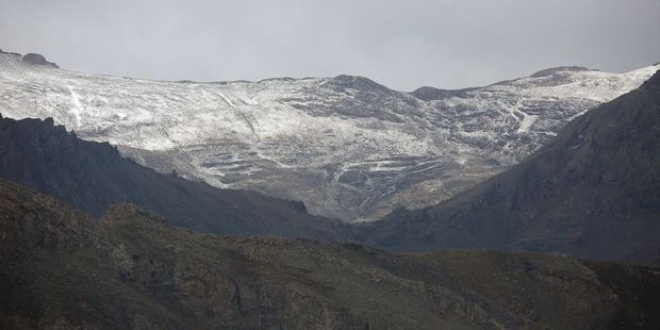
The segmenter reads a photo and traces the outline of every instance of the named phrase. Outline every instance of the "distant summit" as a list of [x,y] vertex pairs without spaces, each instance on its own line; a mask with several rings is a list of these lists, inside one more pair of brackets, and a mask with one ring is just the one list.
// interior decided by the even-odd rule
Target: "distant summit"
[[559,67],[549,68],[534,73],[529,77],[536,78],[547,76],[559,72],[571,71],[575,72],[594,71],[598,71],[584,67],[578,66],[561,66]]
[[26,63],[27,64],[34,65],[51,66],[49,67],[59,68],[55,63],[47,61],[46,59],[43,55],[35,53],[28,53],[22,57],[22,62]]
[[11,55],[15,57],[22,62],[29,65],[37,65],[51,67],[56,68],[60,68],[57,64],[48,61],[43,55],[35,53],[30,53],[23,55],[19,53],[13,52],[6,52],[0,49],[0,54]]

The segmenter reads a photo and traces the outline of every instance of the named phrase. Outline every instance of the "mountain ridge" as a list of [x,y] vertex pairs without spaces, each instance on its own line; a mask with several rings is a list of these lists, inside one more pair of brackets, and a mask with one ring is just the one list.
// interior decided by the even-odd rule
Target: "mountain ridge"
[[[377,219],[398,207],[418,208],[435,204],[516,163],[548,141],[565,123],[595,106],[637,87],[657,68],[648,67],[622,74],[614,74],[596,71],[564,71],[538,78],[520,78],[507,83],[456,91],[428,90],[425,101],[412,94],[394,91],[367,78],[348,76],[325,78],[263,80],[259,82],[199,83],[195,82],[175,83],[76,73],[52,68],[25,65],[6,56],[0,56],[0,111],[10,118],[50,117],[85,139],[112,143],[125,156],[163,173],[175,171],[182,177],[205,181],[214,186],[257,191],[275,197],[303,201],[310,212],[351,221]],[[437,93],[448,95],[434,99]]]

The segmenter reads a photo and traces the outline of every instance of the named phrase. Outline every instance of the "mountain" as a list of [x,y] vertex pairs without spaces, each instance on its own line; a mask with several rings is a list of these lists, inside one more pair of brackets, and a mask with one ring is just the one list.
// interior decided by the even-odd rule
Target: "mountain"
[[506,253],[468,250],[433,254],[399,255],[351,244],[340,245],[269,237],[217,237],[168,226],[164,220],[126,204],[112,207],[99,222],[51,197],[0,179],[0,329],[376,329],[657,329],[660,324],[660,268],[578,261],[554,254]]
[[31,117],[44,119],[50,117],[84,139],[112,143],[122,154],[166,174],[174,170],[183,177],[201,179],[217,187],[253,190],[276,197],[303,201],[310,212],[347,220],[374,220],[401,206],[416,208],[435,204],[518,162],[552,138],[567,122],[591,108],[636,88],[659,67],[648,67],[626,73],[616,74],[575,67],[564,67],[541,71],[531,76],[482,87],[459,90],[443,90],[427,87],[408,93],[395,91],[365,78],[341,75],[333,78],[269,79],[257,82],[163,82],[70,72],[50,66],[25,63],[20,55],[4,53],[0,55],[0,110],[5,116],[17,119]]
[[108,144],[79,140],[74,133],[67,132],[63,126],[55,126],[53,120],[26,119],[18,121],[0,117],[0,177],[25,184],[51,195],[95,216],[100,216],[113,204],[124,202],[134,203],[149,211],[167,218],[173,225],[186,227],[198,231],[225,234],[268,234],[324,240],[337,240],[345,237],[346,225],[339,221],[310,215],[301,202],[286,201],[264,196],[257,193],[216,188],[201,182],[194,182],[180,178],[176,174],[164,175],[121,157],[116,149]]
[[439,205],[419,210],[398,210],[382,221],[364,226],[362,236],[367,242],[396,250],[420,251],[467,247],[546,251],[560,251],[580,258],[603,259],[660,264],[660,71],[638,89],[601,106],[572,121],[553,141],[516,166]]

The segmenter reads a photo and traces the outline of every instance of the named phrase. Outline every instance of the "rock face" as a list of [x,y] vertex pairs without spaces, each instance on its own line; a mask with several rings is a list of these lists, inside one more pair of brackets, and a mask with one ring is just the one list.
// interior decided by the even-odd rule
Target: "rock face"
[[55,68],[59,67],[54,63],[47,61],[45,57],[43,55],[34,53],[29,53],[23,56],[22,57],[22,62],[31,65],[36,65],[47,66]]
[[348,236],[344,234],[347,226],[339,221],[310,215],[301,203],[275,199],[252,192],[219,189],[200,182],[192,182],[173,175],[164,175],[121,157],[115,148],[109,145],[81,140],[61,126],[54,126],[53,120],[26,119],[18,121],[0,117],[0,177],[26,184],[63,200],[95,216],[102,215],[111,204],[129,202],[139,205],[145,209],[165,217],[174,225],[187,227],[198,231],[222,234],[268,234],[324,240],[335,240]]
[[0,329],[406,329],[657,329],[660,325],[660,268],[582,262],[553,254],[501,253],[482,251],[455,251],[438,254],[397,255],[356,245],[327,245],[305,241],[260,237],[220,237],[198,234],[172,227],[133,206],[121,205],[112,208],[99,222],[47,196],[5,181],[0,182],[0,287],[3,297],[0,301]]
[[399,210],[382,221],[365,226],[363,236],[369,243],[400,250],[434,250],[446,248],[477,247],[501,249],[519,249],[543,251],[560,251],[581,258],[603,259],[660,264],[660,73],[656,73],[642,87],[611,102],[604,104],[569,123],[557,138],[515,167],[444,203],[421,210]]
[[589,109],[637,87],[658,68],[653,67],[617,74],[568,67],[549,70],[527,77],[478,88],[453,91],[423,88],[411,93],[396,92],[363,77],[339,76],[334,78],[272,79],[256,82],[195,83],[191,82],[157,82],[107,76],[88,75],[23,64],[11,55],[0,54],[0,112],[11,118],[50,117],[85,139],[109,142],[135,161],[165,173],[175,172],[184,177],[202,179],[215,186],[252,190],[279,197],[303,201],[310,212],[348,220],[373,220],[400,206],[415,208],[435,204],[516,163],[548,141],[571,119]]

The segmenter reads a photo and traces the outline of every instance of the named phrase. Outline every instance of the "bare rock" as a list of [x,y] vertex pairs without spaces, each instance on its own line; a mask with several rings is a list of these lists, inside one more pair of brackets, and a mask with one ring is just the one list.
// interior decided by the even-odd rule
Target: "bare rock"
[[57,68],[59,68],[55,63],[47,61],[45,57],[43,55],[35,53],[28,53],[22,57],[22,62],[32,65],[39,65],[52,67]]

